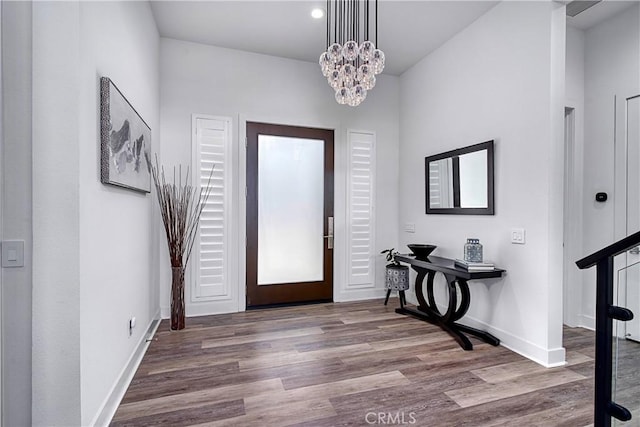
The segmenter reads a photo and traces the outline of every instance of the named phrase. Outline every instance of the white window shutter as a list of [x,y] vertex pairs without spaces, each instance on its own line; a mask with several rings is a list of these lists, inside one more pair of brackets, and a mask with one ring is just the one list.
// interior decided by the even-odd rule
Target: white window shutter
[[453,207],[453,195],[452,188],[453,184],[452,169],[450,165],[451,160],[447,161],[445,160],[433,161],[428,164],[429,181],[429,208],[448,208]]
[[374,208],[375,204],[374,194],[375,188],[375,135],[372,133],[347,131],[348,145],[348,176],[347,195],[348,216],[347,225],[348,263],[347,288],[369,288],[375,286],[375,238],[374,234],[375,226]]
[[432,162],[428,165],[429,181],[429,204],[430,208],[440,208],[442,207],[440,190],[441,186],[441,169],[440,171],[441,162]]
[[211,185],[211,191],[201,215],[198,233],[192,255],[194,277],[191,298],[193,302],[208,300],[227,299],[231,297],[229,278],[229,250],[230,224],[229,211],[231,204],[231,153],[231,118],[205,118],[199,117],[194,120],[195,129],[194,160],[194,177],[200,187]]

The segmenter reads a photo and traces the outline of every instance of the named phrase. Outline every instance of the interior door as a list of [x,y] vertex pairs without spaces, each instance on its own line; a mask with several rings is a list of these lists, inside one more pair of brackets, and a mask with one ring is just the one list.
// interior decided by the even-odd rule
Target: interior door
[[[626,220],[627,224],[627,235],[640,231],[640,95],[623,98],[624,104],[618,114],[625,114],[624,137],[626,138],[627,158],[626,176],[627,204]],[[634,319],[626,323],[626,337],[640,342],[640,247],[636,247],[627,252],[627,266],[625,270],[626,280],[626,298],[627,306],[634,314]]]
[[333,243],[334,235],[333,212],[333,183],[334,131],[330,130],[247,122],[247,224],[246,261],[247,307],[316,301],[331,301],[333,296]]

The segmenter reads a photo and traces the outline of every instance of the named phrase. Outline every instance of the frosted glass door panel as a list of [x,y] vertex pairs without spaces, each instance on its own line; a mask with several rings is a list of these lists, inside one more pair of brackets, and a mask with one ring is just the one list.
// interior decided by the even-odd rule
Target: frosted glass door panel
[[323,281],[323,260],[324,240],[323,236],[324,190],[324,141],[319,140],[263,135],[258,135],[258,285]]

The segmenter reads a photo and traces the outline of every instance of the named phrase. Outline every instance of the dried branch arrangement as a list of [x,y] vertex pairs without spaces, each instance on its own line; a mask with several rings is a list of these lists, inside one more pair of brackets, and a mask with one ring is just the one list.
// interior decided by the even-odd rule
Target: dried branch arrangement
[[172,282],[171,321],[171,329],[183,329],[185,321],[184,308],[184,271],[190,258],[197,234],[200,216],[211,193],[211,181],[213,173],[213,168],[210,174],[206,186],[200,189],[190,183],[190,171],[188,167],[183,181],[182,166],[178,167],[178,174],[176,182],[176,168],[173,169],[173,183],[167,182],[164,169],[159,166],[157,156],[154,164],[149,162],[157,198],[166,235],[170,260],[173,272]]
[[190,171],[188,167],[183,181],[181,165],[178,169],[178,179],[176,183],[176,170],[174,166],[172,183],[167,182],[164,169],[158,166],[158,160],[156,156],[155,165],[151,164],[151,173],[155,188],[167,239],[171,267],[186,267],[190,257],[197,233],[199,219],[211,192],[210,182],[212,177],[213,169],[205,187],[199,190],[190,183]]

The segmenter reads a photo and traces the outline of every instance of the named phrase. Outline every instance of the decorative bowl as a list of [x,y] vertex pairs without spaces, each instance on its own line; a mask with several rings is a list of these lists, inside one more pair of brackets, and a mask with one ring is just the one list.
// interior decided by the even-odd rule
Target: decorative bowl
[[411,250],[417,259],[422,260],[427,258],[437,247],[436,245],[420,244],[408,244],[409,249]]

